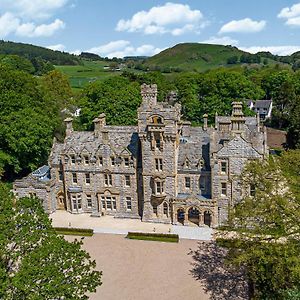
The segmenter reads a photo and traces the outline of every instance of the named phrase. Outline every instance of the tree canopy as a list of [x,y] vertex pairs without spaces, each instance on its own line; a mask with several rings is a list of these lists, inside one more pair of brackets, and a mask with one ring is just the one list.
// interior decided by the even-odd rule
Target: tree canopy
[[43,210],[40,200],[36,198],[23,198],[16,201],[4,185],[0,183],[0,294],[0,298],[5,300],[24,299],[32,300],[41,299],[88,299],[86,292],[95,292],[97,286],[101,285],[101,272],[95,270],[96,265],[87,252],[81,248],[82,242],[77,241],[71,242],[66,241],[62,236],[58,236],[53,229],[47,214]]
[[[300,293],[300,188],[300,150],[285,152],[281,158],[272,158],[267,162],[263,162],[263,168],[261,162],[253,162],[248,165],[242,177],[243,186],[244,190],[252,190],[231,211],[229,222],[224,228],[226,234],[218,240],[219,244],[228,248],[227,260],[229,264],[238,268],[244,268],[251,288],[251,299],[299,299]],[[231,238],[227,237],[229,230]]]

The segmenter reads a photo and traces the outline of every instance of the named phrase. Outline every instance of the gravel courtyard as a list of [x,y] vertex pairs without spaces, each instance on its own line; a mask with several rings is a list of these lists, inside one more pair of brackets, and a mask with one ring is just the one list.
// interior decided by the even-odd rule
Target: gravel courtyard
[[[84,238],[84,247],[97,262],[97,268],[103,271],[102,284],[98,289],[96,294],[93,294],[89,299],[94,300],[102,299],[105,300],[171,300],[205,300],[209,298],[202,287],[200,282],[195,279],[191,273],[192,268],[193,259],[189,252],[197,250],[198,246],[198,242],[194,240],[182,240],[178,243],[168,243],[147,241],[127,240],[124,235],[101,234],[96,234],[92,237],[88,237]],[[75,238],[70,236],[66,239],[71,240]]]

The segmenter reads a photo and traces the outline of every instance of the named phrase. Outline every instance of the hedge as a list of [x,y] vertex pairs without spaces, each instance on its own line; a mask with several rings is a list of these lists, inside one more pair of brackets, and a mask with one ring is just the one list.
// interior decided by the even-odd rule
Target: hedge
[[155,233],[151,233],[133,232],[128,232],[128,235],[125,237],[129,239],[144,240],[158,241],[167,242],[173,242],[178,243],[179,241],[179,236],[176,234],[171,234]]
[[92,236],[93,234],[93,229],[79,228],[60,227],[59,227],[54,227],[55,232],[59,234],[70,235],[75,235],[88,236]]

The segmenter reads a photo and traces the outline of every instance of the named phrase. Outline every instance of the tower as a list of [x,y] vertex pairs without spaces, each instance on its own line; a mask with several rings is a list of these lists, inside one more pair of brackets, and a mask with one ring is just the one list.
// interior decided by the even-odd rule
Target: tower
[[180,112],[181,108],[179,104],[172,106],[165,102],[157,102],[157,85],[147,85],[143,84],[141,87],[142,104],[138,111],[138,132],[141,145],[143,192],[143,221],[164,222],[171,222],[170,198],[177,194],[177,167],[179,140],[179,134],[181,129],[180,120]]

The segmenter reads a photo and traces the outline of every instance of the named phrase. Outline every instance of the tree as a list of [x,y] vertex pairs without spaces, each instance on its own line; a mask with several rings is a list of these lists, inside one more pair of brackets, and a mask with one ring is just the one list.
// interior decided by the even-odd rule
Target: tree
[[95,261],[91,260],[89,255],[86,251],[81,249],[82,242],[68,242],[54,232],[47,214],[43,210],[40,200],[36,198],[24,198],[20,199],[15,202],[8,189],[2,184],[0,184],[0,262],[0,298],[13,300],[24,299],[34,300],[39,299],[88,299],[86,293],[95,291],[96,287],[100,285],[101,272],[95,270]]
[[229,222],[223,229],[230,232],[233,238],[227,238],[226,234],[217,240],[219,244],[229,249],[227,259],[230,265],[239,268],[245,268],[248,281],[251,288],[251,299],[297,299],[292,295],[299,295],[300,291],[300,207],[300,190],[299,186],[300,162],[300,150],[285,152],[281,158],[270,158],[269,162],[264,162],[262,168],[262,162],[251,162],[242,176],[243,189],[251,191],[231,210]]

